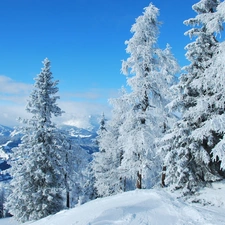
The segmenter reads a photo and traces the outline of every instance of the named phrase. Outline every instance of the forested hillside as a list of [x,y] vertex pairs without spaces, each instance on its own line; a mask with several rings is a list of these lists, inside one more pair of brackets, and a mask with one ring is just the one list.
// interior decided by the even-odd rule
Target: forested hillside
[[[6,136],[1,138],[6,144],[1,146],[1,158],[9,163],[9,173],[12,177],[4,188],[4,194],[1,201],[5,203],[2,215],[13,215],[16,220],[22,223],[44,219],[33,223],[38,225],[50,223],[56,225],[60,222],[70,224],[183,224],[224,224],[225,220],[221,209],[225,206],[224,198],[211,200],[215,193],[221,196],[220,189],[224,190],[225,163],[225,44],[223,31],[225,19],[225,2],[218,0],[201,0],[192,6],[195,17],[182,21],[187,27],[186,35],[191,39],[185,47],[188,64],[181,69],[169,43],[163,47],[159,46],[160,29],[163,25],[159,19],[160,10],[152,3],[147,6],[131,27],[131,38],[125,41],[127,58],[122,60],[121,73],[126,76],[126,86],[121,88],[117,97],[109,99],[112,110],[112,116],[107,118],[103,112],[97,128],[94,132],[66,127],[62,128],[54,122],[54,118],[62,116],[65,112],[59,106],[59,81],[54,79],[49,58],[44,58],[42,71],[37,75],[25,109],[30,117],[20,119],[21,125],[17,130],[21,137],[19,142],[7,150],[12,132],[3,127]],[[74,207],[75,209],[63,211]],[[206,211],[211,216],[205,215]]]

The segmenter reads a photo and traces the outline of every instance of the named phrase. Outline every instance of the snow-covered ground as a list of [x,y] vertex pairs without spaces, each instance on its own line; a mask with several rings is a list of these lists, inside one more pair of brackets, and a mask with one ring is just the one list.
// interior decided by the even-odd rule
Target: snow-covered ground
[[2,218],[4,219],[0,219],[0,225],[19,225],[19,223],[12,218]]
[[[137,190],[120,194],[113,196],[94,200],[70,210],[65,210],[58,213],[35,222],[24,223],[26,224],[35,225],[166,225],[225,225],[225,182],[218,182],[213,185],[213,187],[205,188],[201,191],[199,196],[192,198],[192,200],[201,202],[204,204],[197,203],[185,202],[181,199],[176,197],[165,189],[151,190]],[[0,220],[0,225],[18,225],[11,219]]]

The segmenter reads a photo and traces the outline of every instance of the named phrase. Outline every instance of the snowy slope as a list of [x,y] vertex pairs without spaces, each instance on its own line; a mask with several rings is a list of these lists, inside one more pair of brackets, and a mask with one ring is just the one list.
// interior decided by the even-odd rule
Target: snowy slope
[[4,219],[0,219],[0,225],[19,225],[19,223],[12,218],[2,218]]
[[[35,222],[28,222],[23,225],[225,225],[225,216],[224,212],[225,208],[225,182],[218,182],[209,188],[205,188],[196,196],[191,199],[188,203],[176,198],[174,194],[169,193],[166,189],[150,190],[137,190],[120,194],[113,196],[94,200],[70,210],[65,210],[58,213]],[[18,223],[11,218],[6,219],[0,219],[0,225],[18,225]],[[204,205],[197,203],[191,203],[192,200],[202,202]]]
[[[200,199],[204,199],[206,206],[196,203],[186,203],[180,199],[176,199],[175,195],[171,194],[164,189],[152,190],[137,190],[120,194],[113,196],[94,200],[70,210],[66,210],[32,223],[24,223],[27,225],[102,225],[213,225],[211,224],[220,225],[225,225],[225,216],[224,212],[225,208],[224,201],[225,185],[223,181],[214,185],[213,188],[204,188],[198,198]],[[0,225],[17,225],[17,223],[13,223],[12,219],[0,220]]]

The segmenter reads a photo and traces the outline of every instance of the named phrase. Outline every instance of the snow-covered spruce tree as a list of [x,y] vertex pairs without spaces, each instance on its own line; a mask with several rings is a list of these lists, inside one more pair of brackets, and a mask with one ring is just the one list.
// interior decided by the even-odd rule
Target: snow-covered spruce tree
[[112,195],[117,193],[120,191],[118,173],[117,169],[119,165],[119,160],[117,154],[118,153],[117,149],[117,145],[118,133],[116,128],[110,123],[106,123],[104,115],[103,114],[100,124],[100,128],[99,128],[97,140],[99,148],[99,152],[94,153],[94,157],[92,162],[93,174],[95,178],[95,182],[94,186],[97,191],[97,195],[101,197]]
[[1,182],[0,185],[0,218],[3,218],[4,217],[4,213],[5,209],[4,210],[4,205],[6,198],[5,200],[6,195],[5,186],[4,188],[5,183],[3,182]]
[[100,123],[100,126],[98,131],[97,132],[98,135],[96,140],[98,145],[99,151],[93,154],[92,168],[93,172],[94,180],[94,188],[95,188],[97,192],[97,196],[101,197],[110,195],[109,192],[109,187],[106,183],[107,176],[106,174],[109,170],[110,161],[107,156],[106,154],[105,145],[109,145],[109,143],[105,144],[107,135],[105,134],[107,131],[105,125],[105,118],[103,113]]
[[225,108],[224,104],[225,100],[225,66],[224,62],[225,54],[225,42],[220,44],[218,53],[215,57],[213,61],[213,66],[206,70],[205,76],[207,76],[208,80],[207,84],[205,86],[213,95],[210,94],[204,99],[205,103],[207,102],[211,112],[209,119],[205,122],[203,126],[195,131],[197,132],[192,134],[199,140],[203,140],[206,146],[206,150],[210,152],[212,157],[210,162],[210,166],[214,168],[224,179],[225,177],[225,117]]
[[176,61],[171,53],[168,44],[165,51],[157,47],[157,41],[159,33],[159,23],[157,19],[160,10],[151,4],[144,9],[144,13],[136,19],[136,23],[132,26],[131,31],[134,35],[130,40],[125,42],[127,46],[126,51],[130,56],[127,60],[122,62],[122,72],[126,75],[130,75],[127,79],[127,83],[131,90],[126,96],[129,107],[125,113],[125,117],[123,123],[120,127],[119,141],[122,145],[123,153],[123,158],[121,168],[126,174],[127,180],[133,181],[132,188],[148,188],[154,186],[158,180],[161,169],[161,162],[157,153],[156,138],[160,138],[168,125],[169,115],[165,108],[170,98],[169,88],[174,80],[174,74],[178,72],[179,68]]
[[43,62],[44,66],[41,72],[35,79],[35,83],[33,91],[30,96],[26,109],[32,116],[30,119],[24,120],[22,143],[17,147],[13,149],[12,165],[12,169],[11,173],[13,177],[11,184],[11,193],[8,199],[7,206],[10,212],[18,221],[23,222],[32,220],[36,220],[57,212],[64,208],[64,202],[62,194],[62,189],[65,188],[65,173],[63,168],[65,161],[65,155],[62,154],[62,146],[66,146],[64,137],[58,130],[51,120],[52,116],[60,116],[62,113],[56,102],[59,97],[54,95],[58,92],[57,85],[59,81],[54,81],[50,69],[50,61],[46,58]]
[[220,0],[203,0],[193,5],[193,9],[198,15],[194,18],[184,21],[184,24],[194,26],[184,34],[194,37],[194,41],[186,46],[186,56],[191,64],[183,68],[187,72],[180,77],[180,82],[177,87],[179,91],[178,97],[171,105],[175,108],[181,109],[182,113],[182,118],[174,127],[171,133],[166,137],[168,154],[166,158],[167,169],[166,176],[166,182],[176,188],[182,188],[183,193],[193,193],[201,186],[205,184],[220,179],[224,174],[220,169],[221,164],[220,160],[224,160],[223,140],[224,132],[224,99],[225,95],[224,82],[224,66],[220,59],[224,54],[215,35],[222,30],[222,24],[221,15],[217,10],[220,4]]
[[64,174],[64,185],[65,189],[64,190],[64,194],[66,197],[66,208],[70,208],[74,206],[73,200],[74,188],[76,189],[75,180],[76,175],[77,175],[75,167],[77,165],[76,162],[77,155],[79,147],[74,143],[72,141],[66,133],[61,131],[61,137],[63,137],[61,144],[62,143],[60,150],[61,155],[62,155],[61,159],[61,163],[63,164],[62,170],[62,174]]
[[101,133],[102,135],[106,130],[106,121],[104,113],[103,112],[102,117],[100,121],[100,125],[98,135],[99,133],[99,137],[101,137]]
[[119,97],[111,99],[109,99],[109,101],[113,109],[112,110],[112,117],[108,124],[109,126],[108,130],[111,130],[111,134],[112,133],[115,140],[116,145],[112,146],[111,151],[113,151],[115,156],[114,158],[115,166],[115,172],[116,176],[116,180],[113,182],[118,185],[116,185],[117,189],[115,189],[115,193],[132,190],[133,188],[131,179],[127,175],[127,171],[122,166],[122,162],[124,158],[124,154],[125,150],[123,149],[124,145],[123,138],[121,138],[121,129],[123,126],[123,124],[126,119],[126,114],[129,110],[130,106],[128,100],[128,94],[125,88],[123,87],[122,87],[119,93]]
[[93,190],[89,190],[93,188],[93,184],[90,183],[91,175],[90,177],[89,170],[90,170],[89,166],[89,162],[91,158],[90,154],[80,146],[75,143],[75,140],[72,140],[72,157],[69,159],[70,163],[68,164],[70,168],[71,173],[68,173],[69,177],[69,184],[68,184],[70,196],[69,200],[70,204],[70,207],[74,207],[78,204],[82,204],[92,199],[91,197]]

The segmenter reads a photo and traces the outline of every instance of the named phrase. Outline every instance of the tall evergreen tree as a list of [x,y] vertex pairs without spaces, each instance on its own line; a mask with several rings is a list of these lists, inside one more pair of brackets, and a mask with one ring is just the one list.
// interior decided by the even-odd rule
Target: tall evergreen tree
[[[219,129],[215,126],[213,121],[220,118],[224,113],[224,95],[225,97],[224,86],[217,82],[224,79],[223,64],[218,65],[218,59],[220,59],[220,44],[216,38],[216,34],[222,30],[222,22],[221,17],[217,10],[220,4],[220,0],[202,0],[192,6],[192,8],[198,15],[194,18],[184,21],[184,24],[194,26],[184,34],[194,37],[194,41],[186,46],[186,57],[191,63],[183,69],[187,72],[181,76],[178,86],[179,94],[175,101],[171,105],[175,108],[182,110],[182,118],[175,126],[173,131],[165,138],[169,144],[165,148],[169,151],[167,157],[167,183],[172,185],[176,188],[182,188],[184,193],[191,193],[195,192],[197,188],[208,182],[214,181],[220,179],[223,174],[220,168],[220,160],[215,156],[219,156],[218,152],[212,155],[223,137],[224,127]],[[220,67],[215,67],[217,65]]]
[[[119,192],[119,186],[118,169],[117,171],[118,165],[118,154],[117,147],[118,131],[116,126],[112,125],[113,120],[107,123],[105,121],[104,114],[100,123],[100,127],[98,133],[98,137],[97,139],[99,148],[99,152],[94,153],[94,158],[92,164],[95,179],[95,183],[94,185],[97,191],[98,196],[102,197],[111,195],[115,194]],[[112,117],[115,117],[116,113],[115,115]]]
[[53,81],[53,77],[50,68],[50,61],[46,58],[43,62],[44,66],[41,72],[35,79],[35,83],[33,91],[30,96],[26,109],[32,116],[31,118],[23,121],[24,125],[22,129],[24,135],[22,139],[22,143],[17,147],[13,149],[12,166],[12,172],[13,179],[11,183],[11,193],[8,199],[7,207],[12,215],[13,214],[18,221],[23,222],[31,220],[36,220],[57,212],[64,208],[62,189],[65,188],[65,174],[63,168],[65,160],[65,155],[62,153],[65,146],[65,140],[63,135],[61,135],[55,125],[51,120],[53,116],[60,116],[62,111],[55,102],[60,98],[55,95],[58,91],[57,85],[59,81]]
[[104,113],[103,112],[102,117],[100,122],[99,133],[98,131],[99,135],[100,137],[102,133],[103,135],[103,132],[107,131],[106,130],[106,122]]
[[71,203],[66,205],[70,207],[75,207],[75,205],[80,204],[82,204],[94,198],[93,196],[94,194],[92,180],[90,164],[91,158],[92,158],[90,154],[84,149],[76,143],[76,140],[71,140],[71,151],[68,155],[68,159],[69,163],[66,164],[68,168],[65,172],[67,172],[68,176],[67,191],[68,189],[67,194],[68,192],[70,197],[69,199],[69,203]]
[[160,164],[158,159],[155,138],[160,137],[168,124],[169,113],[166,111],[165,106],[170,98],[170,93],[169,88],[174,80],[174,75],[179,69],[176,61],[172,55],[168,45],[164,51],[156,46],[159,33],[159,23],[157,18],[159,14],[159,10],[152,3],[144,9],[144,13],[136,19],[136,23],[132,26],[131,30],[133,37],[124,43],[127,44],[126,52],[131,55],[122,65],[122,72],[126,75],[130,75],[127,79],[127,84],[131,87],[131,92],[126,96],[129,107],[126,113],[123,123],[120,128],[120,143],[122,143],[122,148],[124,152],[121,167],[127,173],[127,177],[132,180],[136,180],[133,184],[133,188],[152,187],[156,182]]
[[4,186],[5,186],[7,185],[3,182],[1,182],[0,185],[0,218],[3,218],[4,216],[5,211],[4,206],[6,198],[6,191]]

